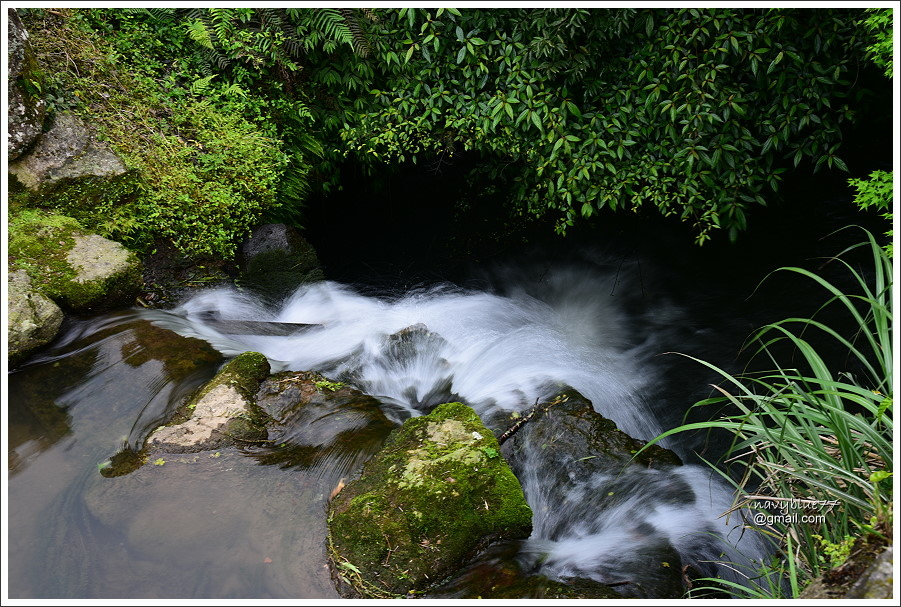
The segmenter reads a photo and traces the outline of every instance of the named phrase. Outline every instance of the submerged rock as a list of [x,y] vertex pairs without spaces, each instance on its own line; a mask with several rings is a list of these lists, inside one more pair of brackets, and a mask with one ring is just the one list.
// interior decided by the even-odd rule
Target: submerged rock
[[508,541],[493,545],[474,562],[461,571],[449,581],[423,595],[427,599],[601,599],[622,599],[620,595],[607,585],[591,579],[570,577],[554,580],[540,574],[529,573],[523,570],[523,564],[517,554],[521,547],[521,541]]
[[384,449],[365,465],[362,477],[346,486],[330,504],[329,541],[332,566],[342,594],[349,597],[382,597],[403,595],[438,582],[461,567],[467,559],[496,540],[528,537],[530,531],[532,512],[525,500],[520,484],[500,454],[498,442],[472,409],[460,403],[441,404],[429,415],[409,419],[389,439]]
[[184,453],[217,449],[236,444],[265,440],[267,435],[262,415],[253,403],[253,395],[269,372],[269,363],[264,355],[254,352],[245,352],[232,360],[181,409],[189,416],[184,422],[159,427],[146,439],[145,448],[152,452]]
[[301,468],[315,471],[334,488],[356,477],[364,463],[378,451],[396,425],[387,418],[380,408],[380,401],[345,384],[333,381],[316,372],[295,372],[287,371],[270,376],[260,386],[256,394],[256,403],[268,418],[268,446],[261,447],[252,455],[262,463]]

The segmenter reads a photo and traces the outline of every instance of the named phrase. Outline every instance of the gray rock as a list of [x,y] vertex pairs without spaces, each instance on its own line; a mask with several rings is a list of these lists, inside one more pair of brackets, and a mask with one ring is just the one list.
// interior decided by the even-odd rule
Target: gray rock
[[265,439],[267,434],[260,413],[253,407],[253,395],[270,370],[267,359],[261,353],[245,352],[226,364],[216,377],[207,384],[189,401],[184,409],[189,416],[184,422],[158,427],[146,440],[145,447],[152,452],[184,453],[217,449],[243,442],[251,442]]
[[[532,541],[551,543],[592,534],[609,533],[624,505],[636,501],[644,504],[648,510],[690,508],[696,501],[691,485],[672,471],[682,465],[674,453],[655,445],[637,455],[645,443],[622,432],[615,423],[594,411],[591,403],[574,389],[564,389],[556,397],[538,405],[528,420],[519,419],[519,430],[502,434],[502,451],[517,476],[522,479],[527,498],[535,513]],[[685,564],[665,532],[635,511],[629,522],[629,547],[606,554],[602,562],[570,563],[566,554],[546,557],[542,566],[554,572],[563,571],[569,576],[591,578],[605,584],[615,584],[614,589],[622,596],[638,598],[681,598],[684,592],[681,570]],[[498,427],[497,420],[487,425]]]
[[95,234],[83,234],[74,236],[74,243],[66,258],[70,266],[76,271],[75,282],[82,283],[88,283],[102,281],[113,275],[129,271],[134,264],[134,255],[118,242],[112,241]]
[[63,319],[63,312],[54,302],[32,289],[31,280],[23,269],[8,273],[8,360],[16,362],[29,352],[49,342],[56,336]]
[[890,546],[881,553],[867,570],[845,595],[845,599],[891,599],[893,591],[893,548]]
[[13,162],[31,145],[41,132],[46,108],[43,99],[30,93],[27,87],[41,86],[40,72],[37,68],[37,63],[28,41],[28,34],[18,16],[16,9],[8,8],[8,73],[7,77],[8,97],[8,133],[7,138],[8,160]]
[[126,173],[126,167],[120,158],[104,143],[96,140],[92,131],[81,119],[71,114],[66,113],[57,115],[53,127],[39,138],[30,153],[9,164],[9,172],[17,177],[19,182],[34,192],[45,186],[52,186],[65,179],[75,179],[85,177],[113,177]]
[[291,294],[301,284],[322,280],[324,276],[314,248],[294,228],[281,224],[268,224],[255,228],[250,237],[242,244],[241,251],[242,271],[239,281],[242,285],[252,288],[260,294],[274,300],[283,298]]

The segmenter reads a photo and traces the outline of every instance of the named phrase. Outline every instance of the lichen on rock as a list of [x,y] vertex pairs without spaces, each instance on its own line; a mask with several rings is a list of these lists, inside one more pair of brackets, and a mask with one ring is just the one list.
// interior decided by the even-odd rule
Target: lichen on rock
[[61,113],[56,116],[53,127],[39,138],[30,152],[9,165],[8,169],[22,185],[33,191],[50,188],[65,180],[76,180],[81,178],[100,177],[108,178],[124,174],[127,170],[125,164],[111,149],[108,144],[97,140],[93,132],[83,120],[70,113]]
[[46,112],[46,105],[39,92],[43,84],[43,77],[30,45],[28,33],[14,8],[8,8],[8,41],[7,54],[8,62],[7,85],[8,97],[7,142],[8,160],[13,161],[23,154],[41,133],[43,120]]
[[410,419],[389,437],[384,449],[365,465],[361,478],[348,485],[330,504],[329,535],[330,556],[340,591],[347,596],[381,597],[403,595],[411,591],[423,589],[449,576],[470,557],[496,540],[529,537],[532,511],[525,500],[521,486],[502,457],[496,439],[471,408],[458,402],[439,405],[430,415]]

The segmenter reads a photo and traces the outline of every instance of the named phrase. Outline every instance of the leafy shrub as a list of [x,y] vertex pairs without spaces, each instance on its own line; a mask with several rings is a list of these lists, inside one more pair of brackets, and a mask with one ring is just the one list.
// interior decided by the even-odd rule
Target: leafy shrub
[[857,64],[864,53],[857,22],[864,11],[773,9],[602,9],[380,10],[372,47],[377,63],[345,55],[342,61],[316,61],[312,81],[326,93],[337,111],[322,122],[340,130],[344,150],[369,163],[445,158],[473,149],[489,157],[480,167],[487,183],[503,184],[513,205],[537,215],[552,214],[560,231],[605,209],[651,210],[692,223],[699,244],[721,229],[733,240],[746,226],[750,206],[764,204],[785,171],[804,164],[813,169],[848,169],[839,155],[842,125],[853,119]]

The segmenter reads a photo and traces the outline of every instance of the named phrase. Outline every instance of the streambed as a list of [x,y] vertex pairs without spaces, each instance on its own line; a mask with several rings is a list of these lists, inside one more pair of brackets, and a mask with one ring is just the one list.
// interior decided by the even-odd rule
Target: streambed
[[[381,292],[328,281],[302,287],[286,300],[273,304],[233,289],[203,290],[168,312],[133,310],[68,322],[58,342],[9,375],[10,447],[10,597],[23,598],[336,598],[325,560],[325,508],[329,494],[346,473],[347,461],[320,461],[314,469],[265,465],[235,449],[173,457],[113,479],[101,474],[109,459],[124,447],[139,448],[146,434],[170,415],[180,398],[213,376],[223,360],[247,350],[263,352],[275,369],[314,370],[351,384],[382,401],[385,414],[396,423],[450,399],[466,402],[484,416],[510,411],[524,412],[563,383],[578,390],[630,435],[646,440],[679,422],[693,398],[704,393],[707,374],[668,352],[678,349],[701,357],[735,350],[752,319],[738,306],[727,315],[734,322],[718,327],[702,304],[695,310],[669,295],[650,298],[641,283],[653,281],[655,268],[616,258],[589,262],[509,268],[478,278],[477,287],[440,284]],[[682,507],[662,507],[654,494],[655,481],[634,483],[634,497],[595,521],[590,510],[543,503],[534,536],[515,557],[550,578],[576,575],[607,581],[609,563],[630,563],[644,536],[662,536],[703,558],[712,558],[721,547],[682,541],[697,530],[714,526],[724,535],[737,538],[734,519],[724,527],[719,515],[729,506],[729,496],[702,467],[688,466],[677,481],[697,494]],[[320,329],[284,336],[221,333],[207,318],[322,324]],[[664,443],[685,459],[708,438],[688,436]],[[534,509],[542,499],[543,472],[521,479]],[[734,553],[753,560],[767,556],[754,537]],[[427,327],[419,339],[398,342],[390,337],[414,326]],[[578,492],[604,491],[603,477],[576,483]]]

